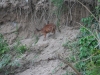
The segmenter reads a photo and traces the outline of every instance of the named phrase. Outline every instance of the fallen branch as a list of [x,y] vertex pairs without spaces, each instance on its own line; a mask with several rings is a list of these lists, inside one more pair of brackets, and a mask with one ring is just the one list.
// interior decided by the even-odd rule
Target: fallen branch
[[69,66],[75,71],[77,75],[83,75],[74,67],[73,67],[71,63],[70,63],[66,60],[59,54],[58,53],[58,58],[63,61],[63,62]]
[[82,6],[86,8],[89,13],[93,16],[98,23],[100,23],[93,13],[81,2],[78,0],[76,1],[82,5]]

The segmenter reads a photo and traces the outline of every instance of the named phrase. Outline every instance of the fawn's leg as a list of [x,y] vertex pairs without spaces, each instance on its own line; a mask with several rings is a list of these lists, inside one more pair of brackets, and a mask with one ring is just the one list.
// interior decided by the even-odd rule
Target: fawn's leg
[[55,39],[55,30],[52,31],[54,37]]
[[44,40],[43,41],[47,40],[46,39],[46,33],[44,33]]

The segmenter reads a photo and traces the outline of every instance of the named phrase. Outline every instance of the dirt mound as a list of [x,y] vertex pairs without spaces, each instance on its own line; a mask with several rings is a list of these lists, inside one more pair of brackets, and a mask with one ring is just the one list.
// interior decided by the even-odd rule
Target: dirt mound
[[62,55],[65,58],[69,58],[69,57],[71,53],[71,51],[67,49],[66,49],[61,45],[64,44],[66,41],[66,39],[71,40],[75,38],[79,32],[79,30],[76,30],[70,27],[64,27],[61,33],[57,32],[56,31],[56,36],[55,40],[54,38],[51,37],[53,36],[50,37],[49,33],[46,41],[43,41],[43,38],[45,37],[41,36],[37,44],[34,44],[34,40],[32,43],[31,41],[33,40],[31,39],[23,40],[24,42],[21,43],[25,44],[25,41],[29,42],[31,42],[29,44],[31,43],[33,45],[29,48],[31,49],[21,57],[23,58],[20,58],[20,64],[22,65],[24,66],[22,66],[18,69],[16,70],[16,74],[14,75],[53,75],[51,74],[55,75],[59,75],[66,74],[66,71],[70,72],[74,72],[73,71],[69,66],[65,64],[58,58],[58,54]]

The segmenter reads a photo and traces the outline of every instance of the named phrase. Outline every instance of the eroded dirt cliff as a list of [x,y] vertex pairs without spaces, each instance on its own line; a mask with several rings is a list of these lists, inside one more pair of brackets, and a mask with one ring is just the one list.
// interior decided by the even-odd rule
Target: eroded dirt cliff
[[[57,11],[57,7],[49,0],[0,0],[0,33],[4,35],[4,37],[7,41],[10,46],[11,46],[16,43],[17,40],[20,39],[21,43],[27,46],[28,48],[25,54],[23,54],[20,58],[14,59],[14,58],[12,59],[17,60],[20,65],[21,66],[12,68],[12,72],[14,72],[15,73],[10,73],[10,75],[12,74],[17,75],[65,75],[67,71],[67,73],[73,72],[75,73],[67,64],[63,63],[63,61],[58,58],[58,54],[62,55],[65,58],[69,58],[70,54],[71,56],[71,51],[67,48],[65,49],[62,45],[68,40],[74,40],[79,32],[79,25],[75,22],[79,22],[83,16],[84,17],[85,17],[89,15],[89,14],[85,8],[77,2],[73,2],[73,0],[69,2],[66,0],[65,1],[63,4],[64,9],[61,15],[60,14],[60,20],[55,12]],[[39,37],[39,39],[37,43],[35,45],[35,41],[34,32],[35,28],[42,28],[48,21],[53,23],[56,25],[57,25],[59,21],[59,27],[61,31],[61,33],[60,34],[57,30],[56,33],[55,38],[52,37],[52,34],[48,34],[47,39],[46,41],[43,41],[44,36]],[[88,3],[83,3],[86,5],[90,8],[93,5]]]

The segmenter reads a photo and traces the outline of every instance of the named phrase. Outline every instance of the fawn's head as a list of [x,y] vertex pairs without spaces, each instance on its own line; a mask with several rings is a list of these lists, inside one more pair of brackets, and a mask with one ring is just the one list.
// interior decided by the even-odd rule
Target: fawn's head
[[38,36],[44,35],[40,32],[42,31],[36,28],[35,29],[34,34]]

